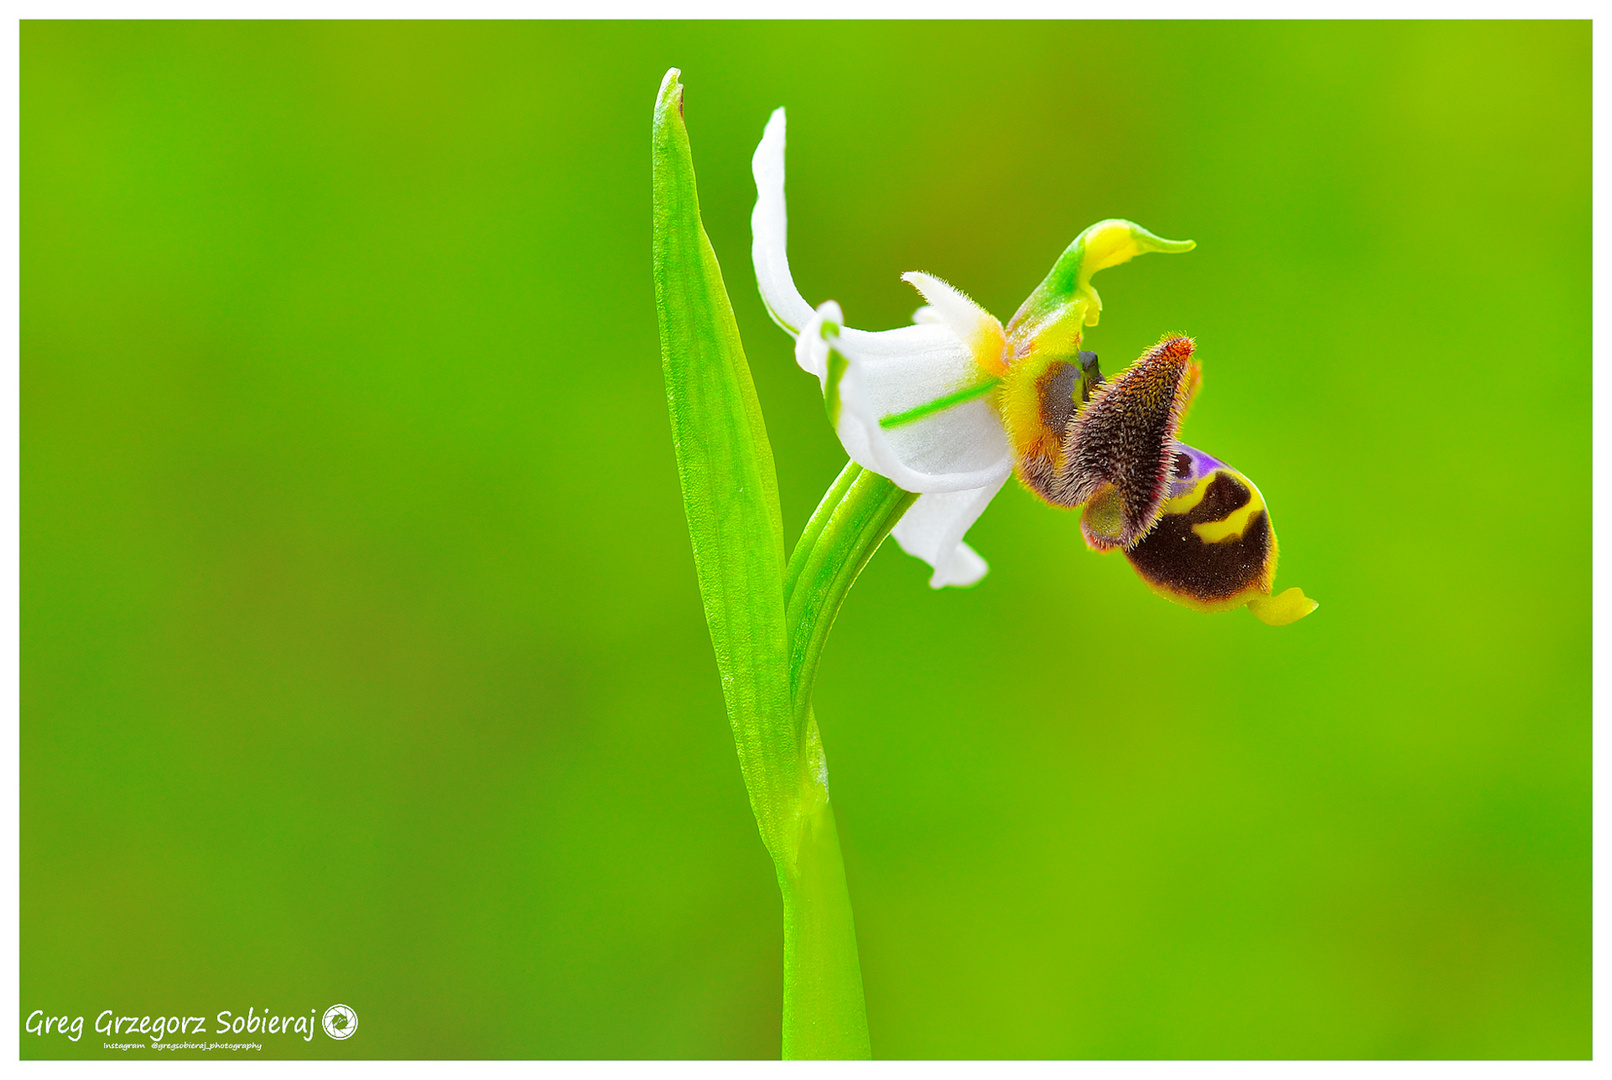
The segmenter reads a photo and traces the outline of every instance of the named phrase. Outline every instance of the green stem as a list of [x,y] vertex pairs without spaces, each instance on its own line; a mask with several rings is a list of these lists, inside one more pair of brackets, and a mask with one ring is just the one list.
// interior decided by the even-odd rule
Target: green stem
[[848,461],[821,500],[792,551],[785,573],[784,592],[786,598],[793,592],[806,561],[834,511],[850,486],[863,471],[863,467],[853,461]]
[[[881,475],[862,469],[854,477],[819,529],[817,537],[803,558],[804,538],[791,559],[787,580],[793,584],[786,589],[786,624],[789,628],[791,689],[797,721],[803,731],[818,662],[841,603],[869,559],[918,496],[905,491]],[[837,488],[850,472],[849,466],[835,483]],[[821,504],[808,531],[824,512]]]
[[897,488],[891,481],[852,463],[847,465],[815,511],[786,569],[787,622],[790,632],[791,691],[803,762],[794,860],[777,863],[785,923],[783,1035],[783,1055],[786,1059],[871,1057],[852,910],[827,783],[826,761],[810,698],[819,659],[839,608],[856,577],[917,496]]

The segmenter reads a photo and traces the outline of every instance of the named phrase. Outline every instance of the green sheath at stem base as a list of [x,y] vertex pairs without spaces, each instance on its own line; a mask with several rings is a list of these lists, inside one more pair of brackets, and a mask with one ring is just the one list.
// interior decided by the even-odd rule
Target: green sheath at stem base
[[779,879],[784,911],[784,982],[782,1026],[782,1058],[787,1059],[868,1059],[871,1051],[852,912],[832,806],[822,800],[803,818],[795,874],[791,877],[780,866]]
[[865,564],[918,496],[899,489],[889,480],[850,462],[830,488],[805,529],[786,571],[791,683],[804,767],[799,805],[798,844],[793,865],[777,864],[784,909],[783,1058],[868,1058],[871,1054],[852,912],[827,783],[826,761],[810,701],[817,664],[840,605]]

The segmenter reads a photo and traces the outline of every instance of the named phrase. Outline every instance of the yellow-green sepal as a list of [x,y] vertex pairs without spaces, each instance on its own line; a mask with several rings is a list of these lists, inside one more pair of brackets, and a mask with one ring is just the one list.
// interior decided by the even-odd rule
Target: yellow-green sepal
[[1047,276],[1014,315],[1006,331],[1016,356],[1033,350],[1044,355],[1072,355],[1079,345],[1083,327],[1097,324],[1102,301],[1090,283],[1094,273],[1149,252],[1178,253],[1193,250],[1196,242],[1167,240],[1126,219],[1108,219],[1088,227],[1068,246]]

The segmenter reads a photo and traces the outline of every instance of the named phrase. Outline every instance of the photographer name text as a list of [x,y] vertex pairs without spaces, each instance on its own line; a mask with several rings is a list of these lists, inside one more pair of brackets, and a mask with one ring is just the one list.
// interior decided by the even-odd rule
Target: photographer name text
[[[219,1011],[213,1019],[211,1030],[206,1016],[170,1015],[123,1015],[112,1009],[101,1011],[94,1020],[93,1031],[104,1036],[123,1039],[146,1038],[154,1046],[178,1036],[227,1035],[290,1035],[310,1043],[320,1027],[319,1009],[311,1009],[302,1014],[282,1015],[250,1007],[245,1015],[226,1010]],[[24,1027],[26,1033],[38,1036],[65,1036],[69,1042],[78,1042],[85,1034],[86,1016],[49,1015],[43,1010],[36,1009],[27,1016]]]

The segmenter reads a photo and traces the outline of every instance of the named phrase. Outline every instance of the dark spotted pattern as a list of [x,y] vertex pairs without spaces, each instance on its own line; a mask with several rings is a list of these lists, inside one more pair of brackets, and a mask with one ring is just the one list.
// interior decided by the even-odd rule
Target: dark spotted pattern
[[1069,425],[1064,444],[1064,460],[1053,482],[1050,501],[1070,507],[1084,503],[1111,484],[1120,500],[1122,524],[1117,538],[1087,537],[1096,546],[1131,546],[1151,528],[1167,491],[1170,469],[1177,457],[1173,439],[1193,383],[1192,340],[1178,336],[1162,341],[1123,373],[1102,385]]
[[1254,585],[1267,584],[1267,570],[1273,551],[1271,528],[1266,510],[1253,513],[1241,536],[1207,544],[1192,530],[1194,525],[1220,521],[1248,503],[1252,495],[1247,488],[1227,473],[1217,472],[1200,502],[1185,513],[1163,515],[1151,531],[1125,553],[1138,573],[1156,587],[1205,605],[1228,600]]

